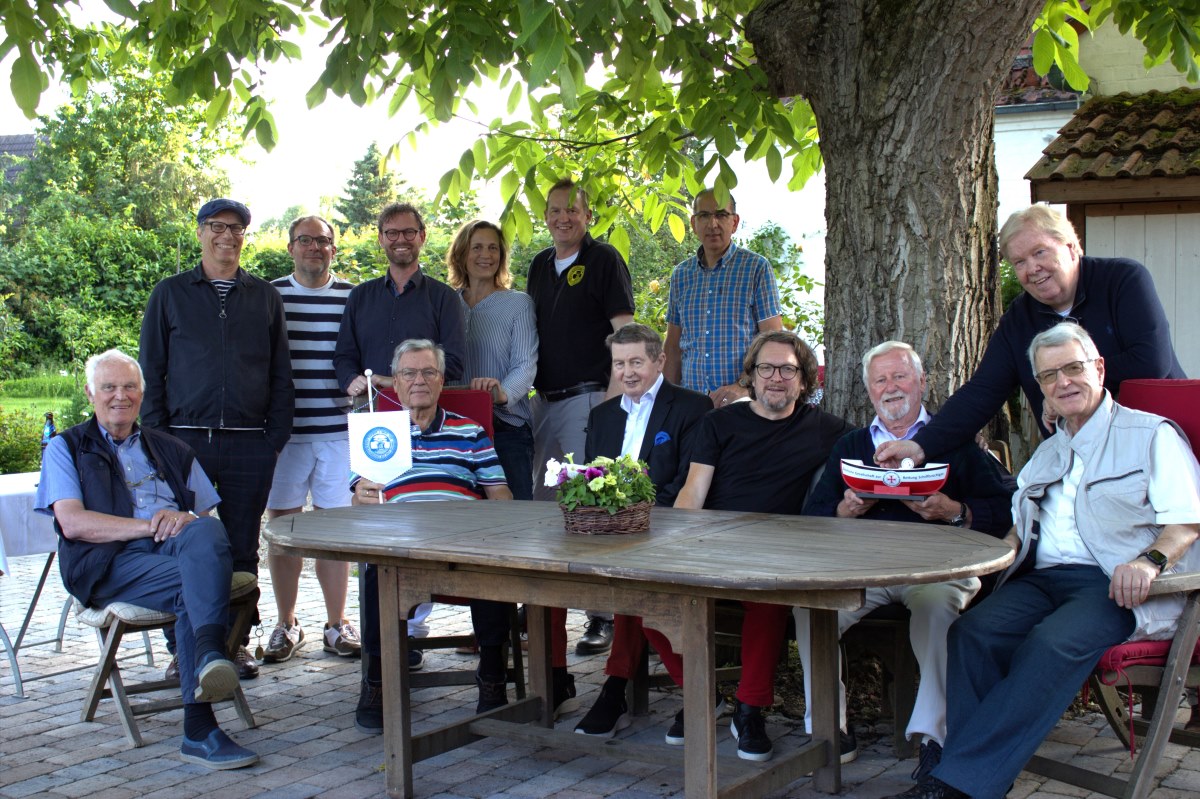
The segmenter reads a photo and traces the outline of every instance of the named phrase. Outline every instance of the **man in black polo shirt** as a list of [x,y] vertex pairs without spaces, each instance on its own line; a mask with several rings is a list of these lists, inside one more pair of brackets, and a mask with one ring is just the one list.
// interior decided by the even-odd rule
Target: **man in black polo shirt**
[[[554,490],[544,486],[540,474],[549,458],[561,459],[569,452],[581,463],[585,450],[587,421],[591,408],[609,396],[617,396],[619,389],[610,390],[610,354],[605,341],[611,333],[633,320],[634,304],[630,273],[623,259],[612,246],[595,241],[587,232],[592,218],[586,193],[569,179],[561,179],[548,191],[545,217],[554,245],[535,256],[528,273],[527,290],[534,301],[540,345],[533,406],[534,460],[534,499],[553,500]],[[607,651],[611,644],[612,619],[593,616],[576,654],[595,654]]]

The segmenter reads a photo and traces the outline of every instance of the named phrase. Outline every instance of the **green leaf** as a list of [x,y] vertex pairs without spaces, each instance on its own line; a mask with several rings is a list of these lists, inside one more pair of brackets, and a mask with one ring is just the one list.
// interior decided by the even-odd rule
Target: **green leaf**
[[511,202],[519,188],[520,184],[520,179],[518,175],[515,171],[510,170],[505,172],[501,178],[501,199],[506,202]]
[[782,172],[782,156],[777,147],[773,144],[766,149],[766,161],[768,172],[768,176],[773,183],[778,180]]
[[1055,44],[1049,32],[1044,28],[1037,31],[1033,45],[1033,65],[1039,75],[1046,75],[1049,71],[1054,62]]
[[609,236],[609,242],[621,255],[628,263],[630,252],[630,241],[628,233],[624,226],[615,226],[612,230]]
[[687,229],[684,221],[678,214],[670,214],[667,219],[668,226],[671,233],[676,242],[681,243],[685,240],[687,233]]
[[137,10],[129,0],[104,0],[106,6],[113,11],[118,14],[129,19],[135,19],[137,16]]
[[555,31],[548,42],[543,43],[541,47],[534,55],[530,67],[528,78],[529,87],[534,90],[544,85],[552,74],[557,70],[562,61],[566,46],[565,39],[561,31]]
[[42,92],[48,85],[48,81],[41,71],[37,62],[31,54],[23,51],[14,62],[11,72],[10,83],[13,96],[22,112],[30,119],[35,118],[38,103]]
[[207,105],[205,113],[205,118],[207,125],[211,128],[216,128],[218,123],[226,114],[231,104],[232,98],[232,94],[228,89],[219,91]]
[[524,94],[523,85],[519,82],[515,82],[509,94],[507,105],[507,114],[512,115],[516,110]]

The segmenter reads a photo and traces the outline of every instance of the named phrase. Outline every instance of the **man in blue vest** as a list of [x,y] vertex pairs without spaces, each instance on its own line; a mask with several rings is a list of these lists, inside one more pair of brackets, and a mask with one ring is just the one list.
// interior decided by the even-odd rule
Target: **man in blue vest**
[[230,698],[238,685],[238,674],[225,649],[232,564],[231,544],[220,520],[207,514],[220,500],[191,449],[174,436],[137,426],[145,384],[138,362],[118,350],[110,350],[87,360],[87,395],[94,408],[94,417],[54,438],[44,453],[36,510],[53,516],[59,537],[59,565],[67,592],[86,605],[101,608],[117,600],[174,614],[177,653],[184,706],[183,760],[215,769],[239,768],[258,762],[257,754],[233,742],[218,726],[210,703]]

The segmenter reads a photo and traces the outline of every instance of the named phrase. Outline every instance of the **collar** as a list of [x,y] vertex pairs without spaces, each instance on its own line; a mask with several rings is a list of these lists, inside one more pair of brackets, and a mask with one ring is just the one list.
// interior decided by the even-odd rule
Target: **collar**
[[[664,381],[664,376],[661,372],[653,386],[644,393],[636,405],[638,408],[643,407],[648,399],[652,406]],[[622,393],[620,401],[621,407],[625,410],[627,414],[633,412],[635,408],[635,403],[626,395]]]
[[440,432],[446,420],[446,413],[438,404],[435,408],[435,413],[433,419],[428,427],[423,429],[418,429],[414,423],[412,426],[413,435],[428,435]]
[[887,441],[902,440],[911,440],[924,426],[928,424],[931,418],[923,403],[917,418],[902,436],[896,437],[884,424],[877,414],[870,424],[869,429],[872,440],[877,444]]
[[120,442],[115,441],[111,434],[97,419],[96,423],[103,439],[107,443],[115,450],[119,450],[123,446],[132,446],[137,443],[140,437],[140,430],[135,421],[131,434]]
[[1100,404],[1088,420],[1076,434],[1072,435],[1062,423],[1057,425],[1056,435],[1062,436],[1065,445],[1082,458],[1087,459],[1106,435],[1114,408],[1114,403],[1108,390],[1104,389],[1103,397]]
[[706,268],[705,253],[702,244],[697,251],[697,262],[701,269],[716,269],[725,266],[729,261],[737,247],[732,241],[730,245],[722,255],[718,257],[716,264]]
[[[418,268],[408,280],[405,285],[406,289],[410,283],[414,289],[419,288],[424,279],[424,274],[418,263]],[[401,292],[390,274],[390,265],[383,275],[386,287],[396,296],[400,296]]]
[[[208,278],[204,274],[202,261],[198,261],[196,266],[191,272],[191,282],[198,283],[208,282]],[[234,282],[240,284],[247,284],[247,274],[244,269],[239,266],[233,278]]]

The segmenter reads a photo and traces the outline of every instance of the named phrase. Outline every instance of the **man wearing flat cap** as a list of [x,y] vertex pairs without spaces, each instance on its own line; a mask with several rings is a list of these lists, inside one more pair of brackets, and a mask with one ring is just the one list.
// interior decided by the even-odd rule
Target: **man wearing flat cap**
[[[271,485],[276,457],[289,438],[293,418],[294,394],[284,314],[280,295],[269,283],[240,269],[240,256],[251,214],[245,204],[221,197],[203,204],[197,215],[197,237],[201,246],[201,260],[193,269],[160,281],[150,296],[141,327],[139,357],[146,383],[142,412],[142,426],[173,434],[194,450],[205,473],[212,479],[221,498],[220,513],[231,543],[233,571],[257,572],[260,522]],[[257,676],[258,666],[243,645],[236,658],[241,679]]]

